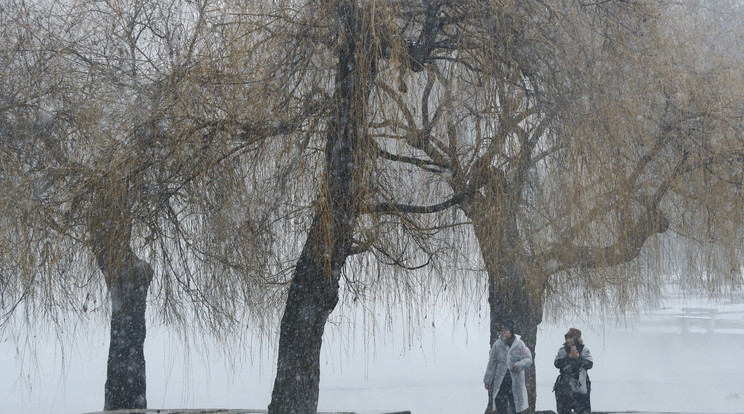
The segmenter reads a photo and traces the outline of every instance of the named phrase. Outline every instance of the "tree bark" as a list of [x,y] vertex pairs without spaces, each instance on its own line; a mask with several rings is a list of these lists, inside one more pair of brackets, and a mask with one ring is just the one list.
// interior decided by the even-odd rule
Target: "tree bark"
[[353,233],[360,211],[362,184],[358,181],[368,153],[364,153],[367,98],[375,76],[375,57],[361,55],[370,49],[368,42],[369,33],[365,33],[360,24],[363,18],[355,3],[340,1],[332,6],[341,23],[338,34],[337,66],[335,75],[334,110],[327,122],[327,137],[325,151],[325,173],[317,208],[308,236],[293,275],[281,324],[276,377],[268,410],[269,414],[308,414],[317,412],[320,375],[320,353],[325,323],[338,302],[339,280],[345,261],[353,252]]
[[319,217],[316,217],[309,236],[295,270],[289,291],[285,310],[281,323],[276,377],[273,389],[271,402],[268,408],[269,413],[314,413],[317,409],[319,394],[320,370],[320,354],[324,329],[328,317],[335,307],[338,301],[339,280],[337,275],[343,265],[343,261],[333,266],[334,271],[329,272],[319,252],[323,244],[319,238],[323,233]]
[[90,247],[105,280],[111,301],[111,318],[109,352],[107,364],[107,377],[104,390],[104,410],[133,409],[143,409],[147,407],[146,392],[146,368],[144,354],[144,343],[146,335],[146,310],[148,290],[152,277],[152,270],[149,264],[138,257],[130,246],[132,238],[132,219],[127,188],[129,181],[112,172],[105,180],[91,183],[91,205],[87,224],[90,237]]
[[146,323],[145,318],[147,294],[152,275],[150,265],[130,254],[117,269],[102,268],[102,270],[117,271],[116,275],[106,274],[106,278],[112,305],[109,352],[107,366],[107,377],[105,385],[105,397],[104,410],[133,409],[143,409],[147,407],[146,392],[146,369],[144,353],[144,343],[146,335]]
[[[537,328],[542,320],[543,305],[541,301],[532,298],[533,295],[528,292],[518,300],[503,300],[503,298],[515,298],[527,289],[526,283],[508,287],[507,292],[502,289],[495,288],[498,283],[497,279],[489,275],[490,342],[491,346],[498,338],[501,324],[507,319],[515,320],[517,333],[525,343],[532,353],[534,362],[536,355]],[[528,395],[529,409],[524,413],[531,414],[535,413],[536,395],[536,365],[534,364],[525,371]],[[485,414],[494,413],[490,401]]]
[[[488,297],[490,320],[490,346],[498,339],[499,333],[504,320],[511,319],[515,321],[517,333],[525,343],[532,353],[534,362],[536,355],[537,328],[542,320],[543,304],[538,295],[531,293],[526,282],[526,275],[521,271],[518,263],[498,252],[502,250],[499,246],[488,245],[481,243],[481,249],[491,249],[490,254],[496,253],[502,256],[502,260],[498,266],[487,266],[489,293]],[[529,408],[526,412],[530,414],[534,413],[536,400],[536,367],[533,363],[526,371],[526,381],[528,396]],[[485,413],[490,414],[495,414],[491,402],[491,392]],[[477,220],[474,220],[474,226],[478,227]]]
[[[490,327],[490,346],[497,340],[504,320],[511,319],[516,322],[516,333],[520,336],[532,353],[534,361],[537,335],[537,327],[542,321],[543,304],[540,291],[535,292],[534,283],[531,287],[528,278],[532,276],[526,266],[526,254],[523,250],[517,222],[519,192],[508,185],[503,173],[492,170],[484,194],[475,193],[470,208],[464,210],[473,222],[474,231],[479,244],[488,276]],[[534,413],[536,397],[536,370],[534,364],[526,370],[526,378],[529,405],[528,414]],[[492,393],[488,392],[489,399],[485,412],[487,414],[495,413],[492,406]]]

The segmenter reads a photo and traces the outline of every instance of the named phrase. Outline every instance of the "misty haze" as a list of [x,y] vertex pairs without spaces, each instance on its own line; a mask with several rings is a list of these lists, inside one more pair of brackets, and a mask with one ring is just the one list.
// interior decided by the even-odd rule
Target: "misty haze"
[[[665,301],[645,315],[623,321],[607,320],[603,322],[574,320],[559,326],[545,323],[540,327],[536,361],[538,394],[537,410],[556,410],[552,387],[557,373],[551,364],[568,325],[581,327],[585,344],[593,351],[595,366],[590,372],[593,383],[593,411],[614,411],[740,413],[744,405],[744,300],[715,302],[700,298],[678,298]],[[365,342],[362,334],[350,342],[332,334],[328,335],[323,353],[320,410],[409,410],[413,413],[479,413],[488,397],[480,384],[488,353],[488,333],[486,320],[470,319],[453,326],[449,315],[442,311],[436,315],[438,329],[409,334],[399,322],[395,330],[381,335],[375,343]],[[188,357],[179,338],[158,329],[147,340],[146,351],[154,360],[148,366],[148,399],[152,408],[264,408],[267,404],[271,386],[272,354],[233,364],[213,350],[192,348]],[[105,339],[100,337],[98,342],[79,341],[73,352],[66,352],[63,369],[60,352],[51,345],[40,348],[37,361],[23,355],[6,341],[2,346],[0,389],[8,390],[1,413],[68,414],[99,411],[105,367]],[[682,307],[714,308],[719,314],[713,332],[709,334],[707,321],[692,322],[687,334],[677,316],[683,315]]]
[[606,412],[744,413],[744,292],[744,1],[727,0],[0,0],[0,413],[136,412],[187,408],[261,410],[268,414],[315,414],[319,411],[522,414],[556,410],[560,414]]

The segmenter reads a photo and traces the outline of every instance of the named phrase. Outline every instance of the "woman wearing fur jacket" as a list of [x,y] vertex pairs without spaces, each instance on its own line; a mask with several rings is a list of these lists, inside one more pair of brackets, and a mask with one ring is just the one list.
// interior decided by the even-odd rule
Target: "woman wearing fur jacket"
[[[512,412],[518,413],[529,408],[525,377],[525,371],[533,362],[531,352],[518,335],[514,334],[516,324],[511,320],[505,320],[502,326],[499,339],[493,344],[489,354],[489,360],[484,378],[485,388],[492,392],[492,401],[494,410],[498,414],[506,414]],[[509,410],[510,406],[514,411]]]

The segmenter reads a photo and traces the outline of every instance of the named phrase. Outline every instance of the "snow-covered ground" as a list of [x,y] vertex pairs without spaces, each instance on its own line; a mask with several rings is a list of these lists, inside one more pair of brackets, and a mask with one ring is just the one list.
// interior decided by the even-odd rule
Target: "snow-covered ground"
[[[539,334],[536,361],[538,389],[537,410],[555,410],[551,388],[556,375],[552,360],[569,325],[581,328],[586,345],[594,352],[595,368],[589,372],[593,382],[593,411],[640,411],[655,412],[744,413],[744,304],[684,303],[677,301],[628,324],[571,322],[557,326],[542,324]],[[361,340],[350,342],[329,335],[324,344],[319,409],[324,411],[347,410],[371,411],[410,410],[414,413],[466,414],[483,412],[487,397],[481,382],[488,351],[488,325],[485,320],[458,323],[457,328],[440,319],[435,330],[411,336],[404,340],[394,333],[372,343]],[[40,344],[35,358],[19,353],[11,340],[0,337],[0,414],[78,413],[99,411],[102,407],[107,345],[107,334],[100,333],[82,340],[62,354],[52,340],[48,346]],[[234,367],[214,352],[191,348],[191,357],[185,362],[182,342],[160,329],[150,329],[146,344],[149,408],[266,408],[270,398],[273,370],[270,352]],[[692,321],[689,333],[682,333],[680,315],[683,306],[716,308],[717,323],[712,333],[707,333],[705,322]],[[236,353],[249,354],[245,349],[234,349]]]

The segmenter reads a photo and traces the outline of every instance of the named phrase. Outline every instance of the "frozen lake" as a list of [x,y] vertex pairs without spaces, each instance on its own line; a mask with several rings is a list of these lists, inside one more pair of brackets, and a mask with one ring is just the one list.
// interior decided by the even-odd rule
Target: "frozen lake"
[[[585,343],[592,351],[596,365],[590,372],[593,384],[593,411],[707,412],[744,412],[744,305],[718,307],[721,321],[713,333],[706,332],[706,324],[691,324],[689,333],[682,333],[678,306],[662,310],[628,326],[618,327],[614,324],[589,326],[579,321],[570,324],[582,330]],[[457,327],[438,320],[436,330],[410,336],[407,340],[391,334],[372,343],[361,340],[351,342],[329,335],[324,342],[319,409],[324,411],[351,410],[369,411],[410,410],[414,413],[483,413],[487,397],[481,382],[488,353],[487,321],[472,321]],[[160,329],[150,329],[146,345],[148,376],[148,404],[150,408],[222,408],[265,409],[269,402],[273,375],[273,356],[265,351],[261,358],[256,352],[250,364],[247,350],[234,349],[247,357],[242,364],[233,367],[216,353],[193,348],[187,361],[181,341]],[[0,413],[55,414],[94,412],[102,409],[107,343],[107,335],[97,334],[62,354],[48,338],[38,337],[39,349],[35,358],[18,353],[11,340],[4,338],[0,346]],[[554,326],[543,324],[540,329],[536,360],[538,388],[537,410],[555,410],[551,388],[557,373],[551,363],[568,325]]]

